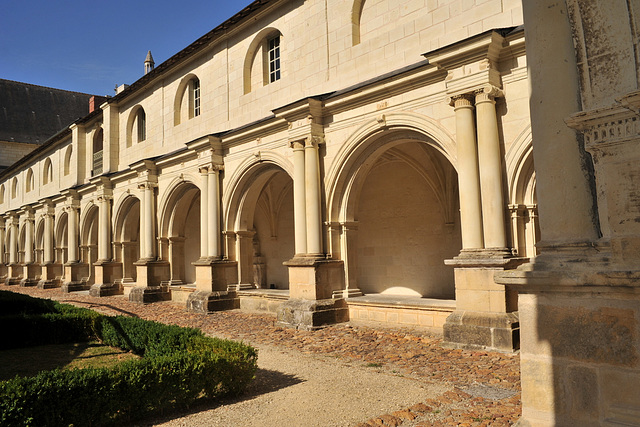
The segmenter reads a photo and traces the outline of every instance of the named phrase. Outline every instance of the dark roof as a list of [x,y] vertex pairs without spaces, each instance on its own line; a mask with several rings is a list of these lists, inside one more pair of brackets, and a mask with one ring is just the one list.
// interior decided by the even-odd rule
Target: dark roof
[[89,99],[92,95],[0,79],[0,141],[41,144],[78,119],[85,116],[89,113]]

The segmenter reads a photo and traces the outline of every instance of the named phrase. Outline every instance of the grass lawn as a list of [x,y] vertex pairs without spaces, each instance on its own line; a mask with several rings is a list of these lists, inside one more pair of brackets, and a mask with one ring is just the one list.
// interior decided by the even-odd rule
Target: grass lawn
[[93,341],[94,342],[59,344],[20,348],[0,351],[0,381],[7,380],[19,376],[32,376],[43,370],[52,370],[56,368],[65,369],[93,367],[108,367],[125,360],[139,357],[134,354]]

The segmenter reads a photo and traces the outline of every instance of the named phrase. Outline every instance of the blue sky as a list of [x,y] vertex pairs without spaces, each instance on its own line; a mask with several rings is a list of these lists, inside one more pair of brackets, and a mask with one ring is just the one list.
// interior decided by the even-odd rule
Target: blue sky
[[113,95],[116,84],[131,84],[144,74],[143,64],[147,51],[151,50],[157,66],[188,45],[251,3],[251,0],[103,0],[98,2],[90,0],[0,0],[0,78],[98,95]]

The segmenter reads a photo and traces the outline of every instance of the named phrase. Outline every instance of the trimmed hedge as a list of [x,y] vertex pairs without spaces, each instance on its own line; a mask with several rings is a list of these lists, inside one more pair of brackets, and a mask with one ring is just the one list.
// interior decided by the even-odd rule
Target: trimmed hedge
[[[54,312],[37,315],[27,309],[24,316],[15,315],[0,317],[0,326],[3,330],[7,327],[29,331],[29,338],[23,341],[32,345],[98,339],[105,344],[129,350],[144,357],[118,364],[112,368],[97,368],[44,371],[33,377],[21,378],[0,382],[0,426],[23,425],[108,425],[138,419],[150,413],[175,408],[184,408],[200,398],[214,398],[242,393],[255,375],[257,357],[256,349],[241,343],[206,337],[199,330],[174,326],[123,316],[105,316],[92,311],[63,304],[56,303],[49,306]],[[36,343],[38,329],[46,335],[43,342]],[[34,302],[34,307],[42,308],[42,303]],[[59,332],[58,328],[69,329],[68,333]],[[5,296],[0,294],[0,307]],[[22,301],[23,306],[28,306],[28,302]]]

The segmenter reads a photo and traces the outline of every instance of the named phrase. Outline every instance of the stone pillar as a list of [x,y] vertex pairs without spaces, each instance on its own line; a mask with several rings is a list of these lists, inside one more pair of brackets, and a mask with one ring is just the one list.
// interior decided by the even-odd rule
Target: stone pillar
[[13,265],[17,264],[18,260],[17,247],[17,239],[18,229],[17,218],[13,215],[10,219],[10,231],[9,264]]
[[208,256],[208,240],[209,236],[208,229],[209,219],[208,221],[209,198],[209,190],[208,167],[201,167],[200,170],[201,178],[200,201],[200,258],[205,260]]
[[208,241],[208,256],[218,261],[221,257],[220,247],[221,229],[220,193],[219,172],[222,166],[220,165],[212,165],[208,172],[208,190],[209,194],[208,201],[208,222],[207,227],[209,232]]
[[77,200],[76,196],[69,196],[68,204],[65,208],[68,220],[67,226],[68,236],[68,260],[64,267],[65,282],[62,286],[62,291],[66,293],[76,291],[87,290],[89,287],[83,279],[89,276],[89,264],[81,262],[79,242],[79,228]]
[[155,200],[154,187],[156,186],[149,182],[145,182],[139,186],[143,194],[143,206],[141,218],[141,230],[143,231],[141,234],[144,245],[142,249],[141,258],[145,260],[155,261],[156,256],[155,221]]
[[43,215],[44,224],[43,249],[43,263],[46,265],[54,263],[54,217],[52,213],[48,212]]
[[[466,94],[451,97],[450,102],[456,114],[456,142],[458,149],[458,173],[462,238],[463,247],[459,256],[444,263],[454,267],[456,290],[456,311],[448,317],[443,327],[445,342],[450,346],[466,348],[483,348],[510,351],[518,348],[519,330],[517,311],[517,294],[494,282],[494,274],[509,269],[515,268],[526,260],[511,258],[510,252],[506,247],[505,205],[502,187],[502,159],[494,97],[501,92],[492,85],[485,85],[471,92],[476,95]],[[474,119],[474,100],[477,115]],[[473,124],[477,123],[477,133]]]
[[363,295],[358,287],[357,272],[357,261],[358,257],[357,253],[358,243],[358,222],[340,222],[341,232],[341,251],[344,264],[346,282],[345,290],[343,293],[344,297],[354,297]]
[[504,196],[503,195],[502,158],[494,98],[502,93],[494,86],[488,85],[476,92],[475,100],[476,104],[478,144],[478,160],[482,207],[482,220],[484,235],[484,248],[507,251]]
[[318,146],[320,137],[312,136],[306,139],[304,151],[305,161],[305,189],[307,248],[306,253],[310,256],[323,256],[322,233],[322,218],[321,207],[320,176],[318,150]]
[[98,247],[98,261],[104,262],[111,261],[111,210],[110,197],[103,195],[98,197],[99,209],[99,224]]
[[293,151],[294,174],[293,181],[294,203],[294,221],[295,243],[295,254],[307,254],[307,226],[306,203],[306,186],[304,141],[296,141],[291,143]]
[[462,243],[463,249],[475,249],[484,248],[479,175],[478,170],[478,155],[477,151],[473,99],[469,94],[452,97],[450,103],[454,108],[456,119],[456,140],[458,155],[458,173],[460,208]]
[[5,227],[5,219],[2,217],[0,217],[0,283],[5,283],[7,276],[8,271],[7,266],[5,263],[5,240],[6,236]]
[[25,213],[24,225],[25,229],[25,245],[24,250],[25,252],[22,279],[19,284],[22,286],[35,286],[38,282],[37,276],[41,275],[41,268],[39,264],[35,263],[34,256],[35,256],[34,245],[35,232],[34,227],[35,218],[32,211],[28,209]]

